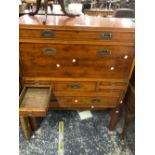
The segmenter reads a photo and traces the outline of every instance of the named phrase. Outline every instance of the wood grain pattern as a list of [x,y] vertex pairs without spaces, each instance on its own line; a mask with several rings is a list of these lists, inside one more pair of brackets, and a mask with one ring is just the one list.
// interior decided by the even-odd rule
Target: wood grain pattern
[[[43,75],[50,77],[50,76],[61,77],[79,77],[84,75],[87,77],[107,77],[122,78],[126,77],[129,72],[129,71],[134,54],[134,50],[132,47],[106,46],[83,46],[85,45],[78,46],[66,45],[36,44],[21,44],[20,47],[20,58],[22,62],[22,66],[25,72],[24,71],[24,76],[33,76],[37,74],[39,76],[45,76]],[[52,48],[56,49],[56,51],[55,55],[50,55],[43,52],[44,48]],[[111,54],[107,55],[102,55],[97,52],[101,51],[103,50],[107,50],[111,52]],[[116,67],[114,71],[109,70],[111,66]],[[57,64],[61,64],[60,68],[55,67]],[[128,56],[128,59],[124,59],[124,56]],[[74,64],[72,61],[74,58],[76,61]],[[81,71],[81,67],[83,68]],[[87,69],[90,68],[90,70]]]
[[115,97],[111,98],[112,97],[108,98],[99,96],[87,97],[81,97],[78,96],[74,97],[57,97],[59,106],[59,107],[63,106],[61,107],[72,107],[77,106],[84,107],[82,106],[86,107],[85,106],[94,108],[95,107],[103,107],[101,108],[105,107],[103,108],[108,107],[115,107],[117,104],[118,98],[113,98]]
[[[76,30],[72,31],[62,30],[44,29],[44,30],[52,32],[54,35],[51,37],[43,37],[41,36],[42,32],[42,30],[30,29],[21,29],[20,33],[20,37],[24,39],[25,38],[29,39],[36,38],[34,39],[39,39],[60,40],[58,39],[67,40],[88,40],[86,39],[93,40],[101,41],[105,40],[101,37],[102,33],[107,32],[112,32],[110,31],[101,31],[97,32],[91,31],[84,31]],[[113,32],[112,35],[112,39],[110,40],[106,40],[107,42],[114,41],[118,41],[122,40],[129,41],[133,41],[135,38],[133,33],[125,32],[124,33],[118,32]]]
[[71,82],[54,82],[55,90],[56,91],[61,91],[65,92],[68,91],[72,92],[83,91],[95,91],[96,83],[94,82],[81,82],[75,81],[77,82],[73,81],[69,81]]
[[25,15],[23,16],[21,16],[19,20],[19,28],[24,28],[31,29],[32,27],[35,29],[45,29],[64,30],[75,30],[94,31],[109,30],[117,32],[133,32],[134,34],[135,28],[135,24],[130,19],[114,18],[106,18],[89,16],[85,15],[86,16],[81,16],[73,18],[71,18],[64,16],[48,16],[46,25],[42,24],[42,22],[44,18],[44,16],[40,15],[31,16]]
[[51,88],[47,87],[48,88],[39,87],[41,88],[37,87],[27,87],[25,90],[24,88],[22,94],[21,92],[20,101],[20,106],[19,110],[20,116],[40,116],[38,115],[42,116],[46,114],[51,94]]
[[35,80],[40,81],[47,81],[45,80],[50,81],[86,81],[84,82],[88,81],[86,82],[90,81],[97,82],[95,81],[108,82],[124,82],[128,83],[128,79],[123,79],[119,78],[121,79],[107,78],[89,78],[85,77],[73,78],[69,77],[65,78],[59,77],[56,78],[52,77],[36,77],[38,76],[32,77],[27,77],[23,76],[22,78],[22,82],[26,83],[24,82],[31,80],[37,81]]
[[[86,16],[86,15],[73,18],[62,16],[48,16],[46,25],[41,24],[44,18],[45,17],[40,15],[30,16],[25,15],[25,16],[20,17],[19,22],[20,34],[19,38],[20,44],[20,50],[19,48],[20,56],[21,80],[22,86],[42,87],[47,86],[52,87],[51,98],[49,109],[71,110],[84,109],[93,109],[102,110],[106,108],[110,108],[113,110],[109,128],[114,131],[119,115],[120,101],[123,100],[127,89],[129,80],[134,68],[134,55],[135,51],[134,47],[135,43],[135,24],[130,19],[114,18],[107,18]],[[32,112],[36,116],[40,116],[46,114],[36,110],[36,104]]]
[[112,82],[99,82],[96,89],[97,89],[97,91],[112,90],[126,90],[128,85],[128,83],[126,82],[114,82],[110,81]]
[[82,91],[75,91],[77,92],[73,91],[68,91],[70,92],[64,91],[55,91],[54,94],[56,96],[96,96],[111,97],[120,97],[121,94],[125,94],[125,91],[115,90],[103,90],[105,91],[101,90],[103,91],[84,91],[86,92]]

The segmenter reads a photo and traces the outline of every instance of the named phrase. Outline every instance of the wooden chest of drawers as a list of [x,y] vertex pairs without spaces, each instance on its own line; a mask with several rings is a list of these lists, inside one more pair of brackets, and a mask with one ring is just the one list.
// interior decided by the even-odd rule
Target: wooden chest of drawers
[[113,120],[111,120],[111,129],[113,129],[115,123],[116,115],[119,111],[119,105],[122,103],[134,65],[134,23],[129,19],[109,18],[82,16],[73,18],[57,16],[48,16],[47,21],[47,25],[42,25],[43,16],[35,15],[37,16],[31,17],[27,15],[20,17],[20,51],[19,49],[20,54],[21,82],[23,87],[27,85],[36,86],[44,85],[45,86],[53,86],[50,108],[57,109],[99,109],[110,108],[114,109],[112,116]]

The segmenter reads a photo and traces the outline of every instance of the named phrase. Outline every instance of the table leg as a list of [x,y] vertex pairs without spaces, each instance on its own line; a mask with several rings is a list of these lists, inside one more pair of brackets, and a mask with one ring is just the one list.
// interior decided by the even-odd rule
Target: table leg
[[28,117],[20,117],[21,129],[22,127],[23,134],[26,140],[29,140],[32,134],[31,128]]
[[120,107],[116,107],[118,108],[113,109],[111,116],[111,118],[109,126],[109,130],[115,130],[116,125],[118,120],[120,109]]

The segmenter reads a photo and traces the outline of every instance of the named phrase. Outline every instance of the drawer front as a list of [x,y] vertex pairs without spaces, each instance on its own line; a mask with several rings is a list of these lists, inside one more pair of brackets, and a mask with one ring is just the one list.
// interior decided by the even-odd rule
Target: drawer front
[[54,94],[56,96],[66,96],[66,97],[70,96],[74,97],[72,96],[76,97],[74,96],[79,96],[83,97],[88,96],[92,97],[94,96],[107,97],[105,98],[112,97],[116,97],[116,98],[124,95],[125,93],[125,91],[121,90],[122,91],[118,90],[120,91],[116,90],[118,91],[114,90],[104,90],[102,91],[84,91],[86,92],[80,91],[75,91],[77,92],[73,91],[55,91]]
[[45,85],[49,86],[52,85],[52,81],[48,80],[50,81],[45,80],[47,81],[41,80],[24,80],[22,81],[24,85],[34,85],[35,86],[39,85],[42,86],[40,85],[47,86]]
[[134,33],[124,32],[119,32],[103,31],[99,31],[95,32],[86,30],[88,31],[71,30],[73,31],[65,30],[60,30],[42,29],[20,29],[20,38],[25,38],[42,39],[48,39],[53,40],[57,39],[58,40],[62,39],[71,40],[89,40],[96,41],[94,40],[103,41],[109,41],[107,42],[116,41],[130,41],[130,42],[135,40],[135,38]]
[[118,98],[112,97],[109,98],[105,97],[97,96],[91,97],[85,96],[87,97],[64,97],[61,96],[57,97],[58,102],[59,106],[66,107],[64,106],[69,107],[85,107],[92,108],[92,109],[96,107],[106,108],[107,107],[116,107],[118,100]]
[[98,82],[96,89],[98,91],[112,90],[116,90],[117,91],[118,90],[119,91],[123,90],[122,91],[127,89],[128,83],[126,82]]
[[25,86],[22,91],[20,95],[19,102],[20,103],[19,108],[19,112],[20,116],[45,116],[48,110],[49,103],[51,98],[52,87],[37,87]]
[[24,76],[31,76],[38,75],[36,76],[69,77],[79,77],[83,76],[88,77],[115,78],[125,78],[128,76],[130,68],[134,55],[134,47],[107,46],[79,45],[73,45],[51,44],[26,44],[22,43],[24,44],[20,44],[20,58],[22,67],[24,71]]
[[94,82],[54,82],[55,91],[73,91],[71,92],[76,91],[95,91],[96,83]]

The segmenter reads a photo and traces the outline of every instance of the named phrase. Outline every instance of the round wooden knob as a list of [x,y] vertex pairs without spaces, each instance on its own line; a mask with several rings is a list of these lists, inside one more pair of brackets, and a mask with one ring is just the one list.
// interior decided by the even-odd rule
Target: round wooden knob
[[128,55],[126,55],[125,54],[124,59],[128,59]]
[[93,107],[95,106],[91,106],[91,109],[95,108]]
[[76,61],[76,59],[72,59],[72,62],[75,63]]
[[79,101],[76,99],[73,101],[76,103]]
[[115,113],[119,113],[118,109],[117,111],[116,109]]
[[110,67],[110,70],[114,70],[116,68],[114,67]]
[[60,64],[56,64],[56,67],[59,68],[60,66]]

